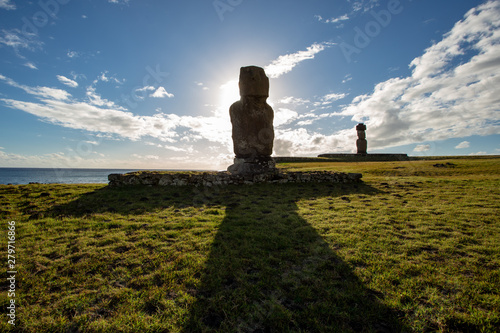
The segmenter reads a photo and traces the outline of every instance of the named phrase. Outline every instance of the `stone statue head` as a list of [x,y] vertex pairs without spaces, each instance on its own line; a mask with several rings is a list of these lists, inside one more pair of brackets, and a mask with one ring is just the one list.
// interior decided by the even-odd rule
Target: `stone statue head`
[[252,96],[269,97],[269,79],[266,75],[264,69],[256,66],[250,66],[246,67],[241,67],[240,72],[239,83],[240,97],[248,96]]
[[366,126],[364,123],[360,123],[356,126],[356,130],[359,131],[365,131],[367,127]]

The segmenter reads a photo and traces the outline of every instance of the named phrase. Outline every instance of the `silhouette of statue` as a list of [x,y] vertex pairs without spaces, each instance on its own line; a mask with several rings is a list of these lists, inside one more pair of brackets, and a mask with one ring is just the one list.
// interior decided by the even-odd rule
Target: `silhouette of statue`
[[271,107],[266,101],[269,95],[269,79],[262,68],[254,66],[249,66],[240,68],[239,87],[241,99],[231,106],[229,111],[232,125],[232,135],[234,151],[235,155],[234,164],[227,168],[229,172],[235,174],[256,174],[261,173],[276,172],[275,164],[271,157],[273,146],[274,136],[273,123],[274,113]]
[[359,123],[356,127],[358,138],[356,142],[357,150],[357,154],[367,154],[367,147],[366,132],[365,134],[366,129],[366,125],[362,123]]

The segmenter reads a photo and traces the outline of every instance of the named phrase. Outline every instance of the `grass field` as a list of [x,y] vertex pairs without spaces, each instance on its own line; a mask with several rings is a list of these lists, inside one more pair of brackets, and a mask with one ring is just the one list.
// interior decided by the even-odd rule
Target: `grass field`
[[499,332],[500,325],[500,158],[391,162],[281,164],[287,170],[330,170],[363,173],[363,184],[266,184],[215,188],[153,187],[109,188],[103,185],[44,185],[0,186],[1,255],[2,261],[0,305],[4,314],[10,299],[7,295],[7,229],[9,221],[16,221],[16,327],[12,327],[3,314],[0,326],[1,332]]

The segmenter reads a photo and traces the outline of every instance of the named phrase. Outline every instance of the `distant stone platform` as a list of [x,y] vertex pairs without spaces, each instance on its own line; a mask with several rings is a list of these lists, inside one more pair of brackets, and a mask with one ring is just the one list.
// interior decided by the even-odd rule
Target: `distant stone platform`
[[383,154],[385,153],[375,154],[338,154],[334,153],[332,154],[324,154],[318,155],[318,157],[332,159],[340,161],[344,160],[353,161],[406,161],[410,160],[407,154],[393,154],[389,153]]
[[276,183],[280,184],[289,183],[302,183],[311,182],[318,183],[322,182],[337,183],[350,183],[361,182],[362,174],[358,173],[342,173],[322,171],[300,172],[285,172],[269,173],[250,175],[235,175],[228,172],[170,172],[148,171],[141,171],[124,174],[111,174],[108,176],[109,186],[143,185],[154,186],[204,186],[209,187],[236,184]]

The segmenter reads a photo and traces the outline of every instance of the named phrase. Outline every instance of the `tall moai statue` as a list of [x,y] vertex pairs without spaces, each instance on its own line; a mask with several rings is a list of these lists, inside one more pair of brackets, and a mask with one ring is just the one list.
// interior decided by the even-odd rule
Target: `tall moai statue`
[[232,135],[234,151],[235,155],[234,164],[228,167],[228,171],[233,174],[239,174],[243,175],[276,172],[275,164],[271,156],[273,149],[274,134],[273,123],[274,113],[271,107],[266,101],[269,95],[269,79],[266,75],[264,69],[254,66],[249,66],[240,68],[239,87],[241,99],[233,104],[232,104],[229,111],[232,125]]
[[360,123],[356,126],[357,134],[358,138],[356,142],[357,150],[357,154],[367,154],[367,144],[366,135],[365,130],[366,132],[366,125],[362,123]]

